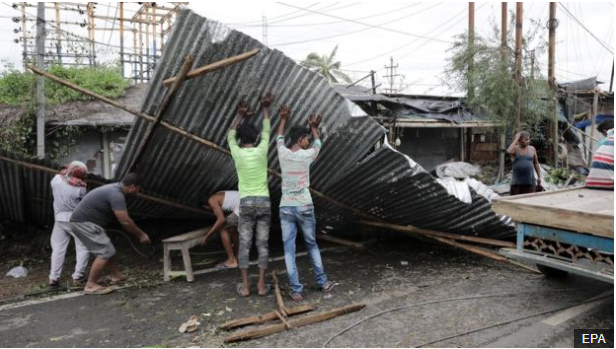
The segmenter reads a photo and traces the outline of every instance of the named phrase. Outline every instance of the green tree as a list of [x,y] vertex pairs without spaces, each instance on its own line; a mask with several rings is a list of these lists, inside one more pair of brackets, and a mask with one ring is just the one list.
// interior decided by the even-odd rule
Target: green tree
[[314,52],[309,54],[306,59],[300,62],[301,65],[313,71],[318,73],[330,81],[330,83],[339,83],[341,80],[348,83],[352,82],[350,77],[341,71],[341,62],[336,60],[336,55],[338,47],[337,45],[329,56],[325,55],[321,56]]
[[[532,22],[531,28],[523,39],[522,84],[517,84],[515,77],[515,52],[510,48],[514,46],[513,30],[508,33],[508,43],[506,47],[501,47],[499,31],[495,24],[491,35],[484,37],[475,32],[473,45],[469,45],[469,35],[465,34],[458,36],[450,49],[451,55],[445,72],[449,86],[457,90],[466,92],[467,97],[466,103],[473,112],[485,116],[502,125],[509,133],[516,133],[516,100],[520,99],[520,109],[522,125],[538,139],[545,139],[540,131],[541,125],[548,119],[552,118],[554,114],[552,101],[554,97],[547,80],[541,73],[538,64],[540,55],[545,53],[547,45],[541,34],[542,28],[539,22]],[[513,22],[509,27],[514,28]]]

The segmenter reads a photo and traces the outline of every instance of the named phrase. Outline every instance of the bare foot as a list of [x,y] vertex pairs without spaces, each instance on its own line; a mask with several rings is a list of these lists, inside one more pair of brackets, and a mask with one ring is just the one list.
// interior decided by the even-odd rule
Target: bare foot
[[106,294],[111,292],[114,290],[111,288],[102,286],[98,284],[92,283],[87,283],[84,289],[84,293],[87,294],[91,294],[95,295],[100,294]]
[[248,297],[250,294],[249,287],[244,287],[242,283],[238,283],[236,286],[236,292],[242,297]]

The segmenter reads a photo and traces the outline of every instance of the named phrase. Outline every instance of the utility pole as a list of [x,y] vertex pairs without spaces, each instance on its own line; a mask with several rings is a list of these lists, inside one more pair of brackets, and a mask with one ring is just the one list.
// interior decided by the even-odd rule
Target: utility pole
[[548,23],[549,35],[548,64],[548,81],[554,97],[552,101],[553,125],[551,133],[552,134],[553,150],[553,163],[554,167],[558,167],[558,145],[559,141],[558,132],[558,123],[556,93],[557,92],[555,76],[555,55],[556,29],[558,25],[558,21],[556,19],[556,2],[550,2],[549,7],[549,19]]
[[516,100],[516,128],[519,132],[521,124],[521,95],[519,91],[522,85],[522,46],[523,12],[523,2],[516,2],[516,31],[515,68],[515,74],[516,82],[518,86],[518,94]]
[[[503,60],[503,64],[505,64],[507,60],[507,3],[502,1],[501,6],[501,59]],[[507,130],[503,127],[499,137],[500,144],[499,155],[499,168],[498,177],[499,181],[504,179],[505,155],[505,141],[506,143],[505,135]]]
[[[45,105],[44,76],[37,76],[36,92],[37,102],[36,107],[37,129],[37,157],[41,159],[45,157]],[[42,70],[45,70],[44,56],[45,42],[45,3],[39,1],[37,11],[37,33],[36,37],[37,57],[37,67]]]
[[267,46],[268,44],[268,29],[267,18],[266,16],[262,16],[262,28],[263,44]]
[[375,77],[375,73],[377,73],[373,70],[370,71],[371,76],[372,94],[375,95],[376,93]]
[[21,20],[22,24],[22,34],[23,54],[22,53],[24,68],[25,70],[28,63],[28,50],[27,37],[28,39],[26,21],[25,3],[22,2],[21,5],[22,16]]
[[56,47],[58,59],[58,62],[61,66],[62,62],[62,55],[61,34],[61,30],[60,11],[59,4],[58,2],[54,2],[55,7],[56,23],[56,41],[57,39]]
[[475,2],[469,2],[468,17],[469,34],[468,37],[468,49],[471,54],[469,61],[468,71],[467,92],[467,99],[473,98],[474,94],[472,80],[473,65],[474,57],[474,40],[475,8]]
[[398,68],[398,64],[397,63],[394,67],[393,61],[393,57],[390,57],[390,66],[385,65],[386,70],[388,69],[390,70],[390,74],[384,77],[389,78],[390,82],[390,86],[389,93],[392,94],[394,93],[394,81],[395,77],[399,76],[399,74],[394,74],[394,70]]
[[121,71],[122,77],[125,77],[124,58],[124,7],[123,2],[120,2],[119,5],[120,27],[120,59]]

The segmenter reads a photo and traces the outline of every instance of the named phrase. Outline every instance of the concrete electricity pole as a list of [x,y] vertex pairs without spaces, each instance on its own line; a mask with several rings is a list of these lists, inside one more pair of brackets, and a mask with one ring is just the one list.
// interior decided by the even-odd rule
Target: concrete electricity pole
[[[36,107],[37,129],[37,158],[44,158],[45,154],[45,95],[44,86],[45,79],[42,75],[37,76],[36,91]],[[46,69],[44,60],[45,56],[45,2],[39,2],[37,9],[37,32],[36,36],[37,58],[37,67],[42,70]]]

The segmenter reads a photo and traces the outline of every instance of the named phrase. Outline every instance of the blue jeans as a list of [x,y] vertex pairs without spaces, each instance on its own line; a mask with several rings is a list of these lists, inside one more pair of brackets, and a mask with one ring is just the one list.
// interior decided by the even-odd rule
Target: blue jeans
[[298,224],[303,233],[306,249],[312,265],[317,283],[322,287],[326,284],[328,280],[324,270],[319,249],[316,242],[315,231],[316,222],[314,214],[314,207],[311,205],[294,207],[290,206],[280,207],[280,217],[285,254],[285,262],[292,291],[300,294],[303,290],[303,286],[300,282],[295,260],[296,256],[296,246],[295,244],[297,233]]

